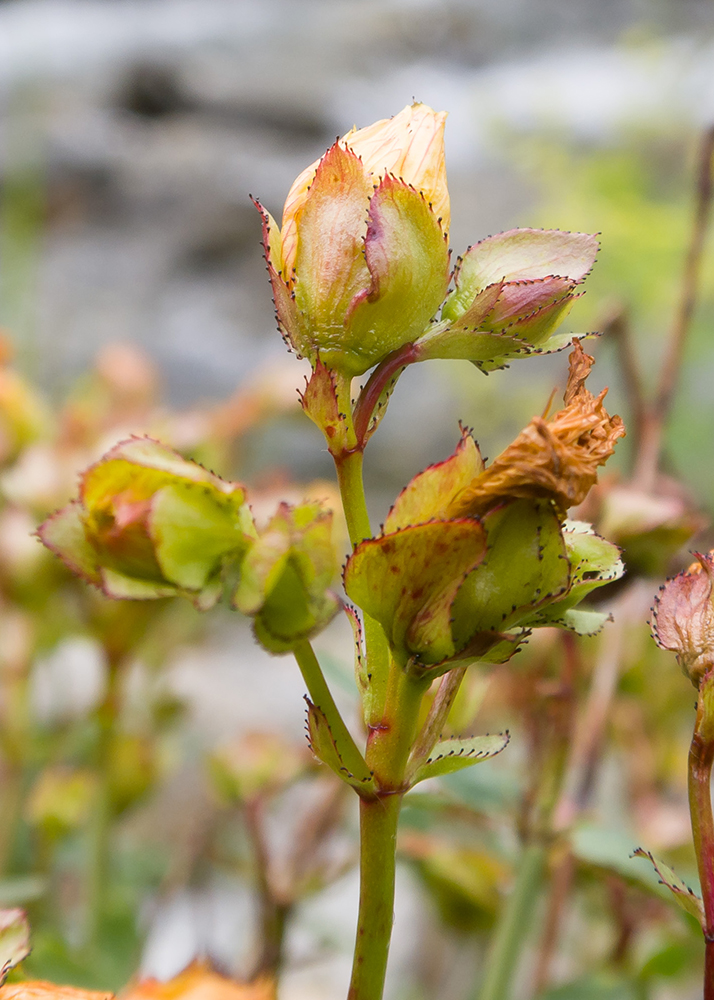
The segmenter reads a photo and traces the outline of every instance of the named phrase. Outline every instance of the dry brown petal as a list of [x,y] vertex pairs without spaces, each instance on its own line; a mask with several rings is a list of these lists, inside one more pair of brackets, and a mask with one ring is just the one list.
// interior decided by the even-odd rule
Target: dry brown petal
[[565,407],[549,419],[535,417],[508,448],[464,491],[453,501],[448,512],[450,517],[483,514],[500,501],[515,498],[551,498],[563,515],[569,507],[580,504],[597,480],[597,468],[605,462],[613,452],[616,441],[626,433],[620,416],[609,416],[603,404],[607,388],[595,398],[585,386],[585,381],[594,362],[593,358],[585,353],[575,338],[570,358],[570,370],[564,397]]
[[110,1000],[115,995],[110,992],[85,990],[67,986],[59,986],[53,983],[40,980],[6,984],[0,988],[0,1000]]
[[250,984],[242,984],[221,975],[202,962],[193,962],[182,972],[171,980],[163,982],[150,978],[139,982],[120,995],[122,1000],[275,1000],[275,985],[272,980],[264,979],[257,980]]
[[698,561],[669,581],[662,587],[656,598],[651,625],[653,637],[660,647],[675,652],[679,663],[695,685],[698,686],[704,674],[714,666],[714,603],[712,599],[712,588],[714,572],[714,550],[705,555],[697,554]]

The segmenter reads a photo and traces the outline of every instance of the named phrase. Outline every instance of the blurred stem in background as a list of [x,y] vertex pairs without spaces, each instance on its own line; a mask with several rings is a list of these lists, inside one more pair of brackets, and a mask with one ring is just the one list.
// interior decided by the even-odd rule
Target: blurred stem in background
[[85,946],[90,949],[97,947],[102,918],[105,912],[110,865],[110,842],[114,812],[111,791],[112,755],[120,712],[121,687],[124,663],[121,657],[113,657],[108,649],[108,671],[107,688],[104,699],[97,709],[98,737],[95,768],[98,779],[89,831],[87,866],[87,903],[85,933]]
[[687,340],[695,310],[699,291],[703,253],[710,219],[714,180],[712,176],[712,162],[714,155],[714,125],[705,132],[701,142],[696,183],[694,214],[690,240],[685,260],[679,300],[667,340],[655,397],[650,406],[640,410],[642,417],[635,451],[636,457],[633,477],[641,488],[652,491],[660,464],[663,435],[679,380]]
[[37,94],[30,86],[17,89],[10,103],[5,123],[6,132],[4,144],[5,153],[0,194],[0,325],[8,330],[17,346],[19,366],[26,374],[36,374],[38,351],[36,340],[36,288],[45,210],[45,181],[41,107]]
[[522,851],[518,859],[516,879],[502,910],[489,947],[482,984],[477,994],[479,1000],[502,1000],[510,995],[513,981],[519,969],[519,961],[529,929],[533,926],[534,911],[540,897],[554,835],[553,817],[561,794],[572,737],[575,712],[575,684],[581,666],[576,637],[567,633],[562,636],[562,664],[557,686],[546,693],[542,703],[534,706],[533,718],[538,719],[536,741],[540,743],[540,759],[536,763],[535,785],[531,793],[531,803],[526,805]]

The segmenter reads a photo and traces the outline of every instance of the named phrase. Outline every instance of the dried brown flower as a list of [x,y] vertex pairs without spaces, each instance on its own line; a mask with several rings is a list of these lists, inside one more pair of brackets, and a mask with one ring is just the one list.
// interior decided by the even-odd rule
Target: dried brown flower
[[568,508],[581,503],[597,479],[597,468],[605,462],[613,452],[616,441],[626,433],[620,416],[610,416],[604,408],[605,388],[596,398],[584,385],[593,363],[593,358],[584,352],[578,340],[574,338],[568,380],[564,395],[565,407],[550,418],[535,417],[508,448],[452,502],[448,512],[450,517],[482,514],[503,500],[515,498],[551,498],[562,515]]

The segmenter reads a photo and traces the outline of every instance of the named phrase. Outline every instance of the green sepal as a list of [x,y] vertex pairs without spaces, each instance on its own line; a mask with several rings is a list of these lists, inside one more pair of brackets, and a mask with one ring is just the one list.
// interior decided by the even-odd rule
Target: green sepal
[[501,632],[528,624],[536,609],[555,600],[566,592],[569,584],[569,566],[559,520],[550,501],[514,500],[494,510],[483,518],[487,541],[487,553],[481,564],[466,577],[453,606],[453,624],[454,640],[458,649],[465,649],[473,635],[482,632]]
[[176,596],[179,592],[177,587],[168,583],[163,584],[126,575],[115,570],[102,567],[101,571],[102,589],[106,595],[114,599],[147,600]]
[[592,268],[599,246],[596,236],[591,234],[523,228],[506,231],[486,238],[471,246],[460,260],[455,278],[455,289],[444,308],[449,318],[454,318],[465,312],[479,293],[493,283],[514,284],[533,283],[554,278],[566,278],[573,283],[581,282]]
[[[589,622],[586,616],[594,616],[596,612],[572,611],[587,595],[595,589],[620,578],[625,570],[618,547],[600,536],[586,522],[566,521],[563,526],[563,537],[570,568],[570,586],[564,598],[537,612],[526,624],[549,624],[560,625],[582,634],[593,634],[601,628],[608,617],[600,615]],[[583,626],[589,631],[580,631]]]
[[220,562],[229,555],[237,557],[245,551],[255,534],[243,492],[227,496],[190,484],[167,485],[155,494],[151,505],[150,532],[155,544],[156,557],[165,577],[187,591],[200,591],[205,587]]
[[401,180],[388,174],[382,178],[370,201],[364,255],[371,277],[371,285],[352,303],[345,321],[347,333],[343,334],[345,346],[354,356],[354,374],[361,374],[392,352],[420,335],[441,305],[449,285],[449,251],[440,221],[422,194]]
[[484,464],[475,441],[469,432],[462,428],[462,436],[453,455],[441,462],[434,464],[415,476],[401,492],[387,515],[384,526],[385,534],[413,525],[427,522],[445,511],[448,506],[484,469]]
[[0,913],[0,985],[5,982],[8,973],[27,957],[30,953],[30,928],[28,919],[24,911],[20,909],[2,909]]
[[371,688],[363,647],[363,631],[361,621],[355,609],[346,604],[345,610],[353,632],[354,648],[354,664],[355,678],[362,702],[364,718],[368,718],[370,714],[369,700]]
[[328,368],[347,374],[360,374],[376,362],[362,363],[360,344],[353,344],[345,328],[345,319],[350,305],[371,287],[371,276],[365,259],[364,246],[365,223],[373,186],[358,156],[336,142],[321,159],[310,187],[310,195],[301,207],[297,221],[299,233],[296,250],[294,296],[296,306],[305,318],[306,338],[295,347],[314,364],[319,353]]
[[344,585],[348,597],[382,625],[393,650],[401,661],[414,657],[424,664],[439,663],[455,653],[451,632],[451,610],[454,598],[465,576],[483,557],[485,550],[484,532],[480,523],[470,518],[447,521],[436,521],[412,526],[359,543],[347,562],[344,573]]
[[361,754],[352,740],[338,739],[331,728],[323,711],[307,698],[307,729],[310,747],[317,758],[331,768],[340,779],[354,788],[362,795],[372,798],[377,791],[373,776]]
[[412,786],[423,780],[455,772],[497,755],[508,745],[510,738],[509,732],[503,734],[487,735],[463,738],[454,738],[442,741],[436,744],[426,761],[416,771],[409,782]]
[[254,199],[254,204],[260,213],[262,220],[264,255],[271,285],[278,327],[285,340],[299,356],[311,356],[305,318],[297,306],[291,284],[292,276],[284,273],[281,232],[279,227],[273,218],[258,201]]
[[300,401],[305,414],[323,431],[330,453],[334,456],[339,456],[354,442],[350,440],[350,428],[345,414],[341,413],[337,396],[336,380],[334,373],[326,367],[318,356],[311,377],[307,380],[304,393],[300,393]]
[[661,883],[669,889],[677,903],[684,911],[695,917],[702,927],[705,928],[705,916],[703,902],[700,896],[687,886],[681,878],[668,866],[654,857],[652,853],[641,848],[637,848],[633,853],[632,857],[642,857],[650,861]]
[[450,324],[443,321],[433,326],[416,344],[419,360],[446,359],[470,361],[482,371],[488,372],[505,367],[509,361],[534,355],[547,354],[561,350],[571,344],[573,333],[553,333],[572,307],[574,296],[540,308],[528,316],[492,331],[466,326],[463,320]]
[[49,516],[38,529],[38,535],[43,543],[62,560],[71,571],[96,586],[102,586],[102,578],[99,568],[96,551],[87,539],[84,523],[82,504],[78,501],[72,501],[68,505]]
[[590,610],[570,609],[565,611],[560,615],[547,619],[547,624],[557,626],[582,636],[592,636],[598,634],[607,622],[612,620],[611,615],[604,613]]
[[277,512],[246,554],[241,566],[241,578],[233,597],[234,606],[247,615],[254,616],[254,629],[257,640],[271,653],[289,652],[296,643],[315,634],[327,625],[339,609],[340,602],[329,588],[335,575],[336,561],[331,535],[332,513],[313,502],[294,507],[282,502]]

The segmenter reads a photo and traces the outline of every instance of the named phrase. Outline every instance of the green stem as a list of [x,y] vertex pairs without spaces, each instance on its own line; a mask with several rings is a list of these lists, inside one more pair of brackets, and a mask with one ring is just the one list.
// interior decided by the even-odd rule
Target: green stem
[[365,539],[370,538],[372,534],[367,507],[362,475],[363,461],[363,453],[359,450],[355,450],[341,456],[335,460],[336,469],[344,512],[351,544],[355,546]]
[[526,845],[521,858],[516,881],[507,900],[491,944],[486,960],[486,971],[479,995],[479,1000],[504,1000],[508,997],[525,936],[531,924],[534,909],[537,902],[544,872],[547,854],[545,845],[539,841]]
[[[339,488],[350,540],[353,547],[372,535],[363,481],[363,451],[356,443],[353,449],[334,457]],[[389,666],[389,649],[383,629],[378,622],[364,614],[365,651],[371,677],[369,697],[365,705],[365,721],[368,726],[373,725],[380,716],[384,707]],[[351,419],[351,402],[349,396],[349,381],[343,380],[337,384],[338,398],[341,410]]]
[[108,654],[109,661],[107,691],[104,699],[97,712],[99,732],[95,761],[98,784],[94,800],[94,808],[88,833],[89,837],[87,857],[87,913],[85,931],[85,943],[90,949],[97,945],[97,938],[105,908],[110,865],[110,854],[109,845],[113,813],[109,775],[110,771],[112,744],[119,714],[119,689],[122,661]]
[[391,662],[384,714],[378,726],[371,728],[366,757],[381,790],[376,799],[360,801],[360,903],[352,975],[348,1000],[381,1000],[383,992],[392,927],[394,903],[396,839],[398,821],[405,784],[406,766],[416,730],[420,705],[428,683],[408,675],[399,663]]
[[383,991],[393,919],[395,880],[396,835],[402,795],[394,794],[389,796],[360,802],[360,892],[358,924],[348,1000],[380,1000]]

